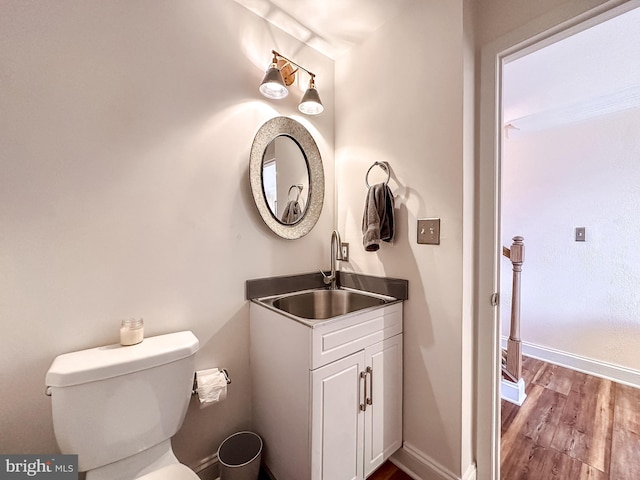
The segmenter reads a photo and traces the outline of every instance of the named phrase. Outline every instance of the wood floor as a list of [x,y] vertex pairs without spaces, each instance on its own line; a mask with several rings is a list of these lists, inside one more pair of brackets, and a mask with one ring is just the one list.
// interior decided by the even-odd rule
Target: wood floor
[[527,398],[521,407],[502,400],[501,476],[501,480],[640,480],[640,390],[540,361],[526,356],[523,360],[523,375],[525,379]]
[[391,462],[387,461],[370,476],[369,476],[367,480],[412,480],[411,477],[399,469]]

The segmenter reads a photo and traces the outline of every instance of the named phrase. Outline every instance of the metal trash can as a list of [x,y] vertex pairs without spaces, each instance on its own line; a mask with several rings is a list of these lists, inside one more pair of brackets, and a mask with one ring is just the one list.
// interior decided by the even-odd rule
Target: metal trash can
[[243,431],[234,434],[228,437],[223,441],[218,450],[218,458],[220,465],[220,480],[257,480],[259,475],[263,442],[259,435],[255,433],[247,431]]

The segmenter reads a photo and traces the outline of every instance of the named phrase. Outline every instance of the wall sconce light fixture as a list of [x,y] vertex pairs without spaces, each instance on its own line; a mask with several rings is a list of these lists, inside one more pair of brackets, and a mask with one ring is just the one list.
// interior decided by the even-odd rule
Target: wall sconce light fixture
[[[291,60],[272,49],[273,59],[265,74],[264,78],[259,88],[260,91],[265,97],[273,99],[280,99],[285,97],[289,94],[287,87],[294,83],[296,72],[300,69],[304,70],[310,77],[309,87],[304,94],[298,108],[300,112],[309,115],[321,114],[324,109],[317,90],[315,87],[315,74]],[[297,67],[294,71],[293,66]]]

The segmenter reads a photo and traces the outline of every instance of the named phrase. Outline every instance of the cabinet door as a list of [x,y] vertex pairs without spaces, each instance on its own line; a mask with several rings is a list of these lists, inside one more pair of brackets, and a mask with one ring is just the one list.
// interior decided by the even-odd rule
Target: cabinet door
[[363,446],[364,426],[359,406],[364,400],[364,390],[361,384],[360,374],[364,369],[364,351],[352,355],[315,370],[311,372],[312,384],[312,421],[311,425],[312,445],[311,461],[312,465],[312,480],[363,480]]
[[365,477],[369,475],[378,467],[395,451],[402,446],[402,398],[403,378],[402,367],[403,363],[402,346],[402,335],[400,334],[385,340],[365,349],[365,365],[371,369],[369,375],[366,395],[370,402],[365,411],[365,432],[364,461]]

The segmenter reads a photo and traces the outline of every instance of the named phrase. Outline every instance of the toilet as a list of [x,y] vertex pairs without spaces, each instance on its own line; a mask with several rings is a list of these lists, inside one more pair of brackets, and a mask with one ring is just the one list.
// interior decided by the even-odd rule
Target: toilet
[[170,439],[180,428],[184,420],[192,392],[195,368],[194,356],[200,344],[192,331],[183,331],[149,338],[134,346],[109,345],[61,355],[55,358],[46,375],[46,384],[51,395],[53,423],[56,439],[62,454],[78,454],[78,470],[86,473],[86,480],[199,480],[195,472],[179,462],[173,452]]

